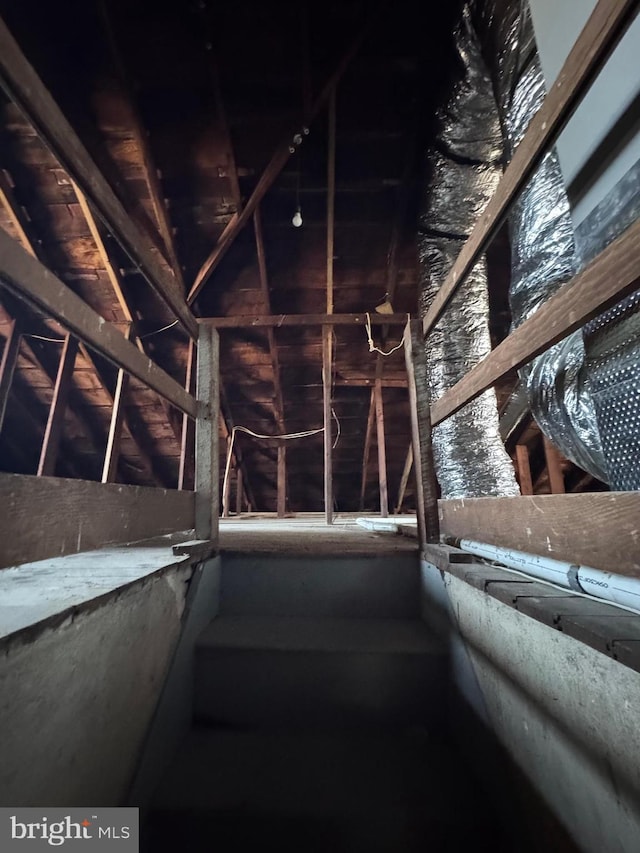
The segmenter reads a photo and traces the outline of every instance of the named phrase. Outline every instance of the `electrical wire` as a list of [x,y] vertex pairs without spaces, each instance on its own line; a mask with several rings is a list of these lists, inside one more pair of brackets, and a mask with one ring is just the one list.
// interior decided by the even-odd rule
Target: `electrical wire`
[[[372,330],[370,313],[366,311],[366,331],[369,347],[369,352],[375,352],[385,357],[390,356],[404,346],[404,332],[401,340],[399,344],[386,352],[376,346],[372,338]],[[410,320],[410,315],[407,313],[407,319]]]
[[21,336],[24,337],[39,340],[47,342],[58,343],[64,343],[66,339],[56,339],[35,334],[26,333]]
[[179,320],[177,319],[170,324],[163,326],[163,327],[151,332],[149,332],[143,335],[138,335],[139,339],[145,339],[160,333],[169,329],[173,327],[178,324]]
[[278,435],[259,434],[243,426],[236,425],[232,429],[227,454],[223,484],[223,495],[226,495],[231,464],[231,459],[236,436],[237,432],[242,432],[260,440],[294,440],[312,436],[324,432],[324,427],[320,428],[293,433]]

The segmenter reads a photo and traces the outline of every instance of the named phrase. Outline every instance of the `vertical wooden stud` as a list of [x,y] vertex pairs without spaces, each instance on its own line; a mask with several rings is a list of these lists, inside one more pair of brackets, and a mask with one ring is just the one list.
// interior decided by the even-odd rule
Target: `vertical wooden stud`
[[197,362],[197,386],[198,416],[196,421],[195,524],[196,536],[200,539],[218,541],[219,515],[219,457],[218,434],[219,412],[219,336],[215,329],[201,325],[199,331]]

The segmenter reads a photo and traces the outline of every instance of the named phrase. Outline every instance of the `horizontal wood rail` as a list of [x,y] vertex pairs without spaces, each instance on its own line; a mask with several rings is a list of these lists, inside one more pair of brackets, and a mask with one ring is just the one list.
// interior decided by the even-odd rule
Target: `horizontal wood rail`
[[[219,329],[264,328],[300,326],[342,326],[355,325],[366,326],[367,318],[366,313],[351,313],[347,314],[290,314],[268,315],[239,315],[227,317],[218,317],[198,318],[197,323]],[[380,314],[373,311],[369,315],[372,326],[405,326],[407,322],[407,314]]]
[[52,477],[41,477],[0,473],[0,568],[80,552],[107,545],[131,542],[193,528],[195,494],[191,492],[101,483]]
[[184,388],[129,341],[113,326],[91,308],[65,284],[2,229],[0,229],[0,283],[15,295],[56,320],[77,338],[115,364],[140,380],[181,411],[195,418],[197,413],[196,399],[186,392]]
[[97,214],[157,294],[166,304],[192,338],[197,338],[197,324],[173,276],[162,267],[152,252],[149,240],[132,220],[34,69],[24,55],[4,23],[0,18],[0,85],[33,125],[37,133],[89,201]]
[[603,492],[502,498],[494,497],[439,501],[440,530],[445,537],[466,538],[562,560],[628,576],[640,577],[640,492]]
[[519,368],[639,287],[640,283],[640,221],[637,221],[542,306],[436,402],[431,406],[431,419],[434,426],[449,417],[513,370]]
[[545,154],[553,144],[573,114],[619,40],[637,12],[639,0],[599,0],[567,58],[556,80],[530,124],[496,190],[474,227],[423,320],[423,335],[427,335],[439,319],[468,273],[494,237],[513,203]]

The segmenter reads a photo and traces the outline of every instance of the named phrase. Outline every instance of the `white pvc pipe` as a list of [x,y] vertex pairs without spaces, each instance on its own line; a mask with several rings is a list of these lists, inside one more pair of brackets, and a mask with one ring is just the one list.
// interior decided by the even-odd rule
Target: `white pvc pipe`
[[461,549],[481,557],[499,562],[518,570],[548,581],[560,586],[578,591],[580,590],[577,580],[579,566],[554,559],[466,539],[462,539],[459,544]]
[[587,594],[640,612],[640,578],[622,576],[596,569],[536,555],[471,540],[464,539],[459,541],[461,549],[480,557],[502,563],[514,569],[552,583],[558,586]]

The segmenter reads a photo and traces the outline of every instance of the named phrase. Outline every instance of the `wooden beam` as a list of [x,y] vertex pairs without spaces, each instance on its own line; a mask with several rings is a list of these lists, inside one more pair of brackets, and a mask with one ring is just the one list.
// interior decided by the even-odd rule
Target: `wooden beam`
[[67,333],[63,346],[47,423],[45,430],[39,463],[37,471],[37,476],[54,476],[63,425],[72,383],[72,378],[77,352],[77,341]]
[[0,544],[0,568],[121,543],[130,542],[193,528],[194,496],[190,493],[143,487],[127,486],[50,477],[38,477],[1,473],[0,478],[0,503],[2,509]]
[[638,5],[637,0],[599,0],[570,52],[557,78],[529,125],[493,195],[474,227],[423,320],[423,334],[427,335],[439,319],[458,288],[497,232],[512,205],[546,153],[564,128],[635,15]]
[[520,490],[522,495],[534,495],[528,446],[519,444],[515,448],[516,454],[516,460]]
[[365,25],[328,79],[314,102],[310,111],[298,125],[294,127],[276,150],[241,212],[234,221],[232,226],[227,228],[202,266],[189,293],[187,301],[189,305],[193,304],[202,288],[250,218],[288,161],[295,148],[293,141],[295,134],[309,127],[331,95],[362,43],[374,21],[375,16],[371,16],[369,22]]
[[114,396],[113,405],[101,480],[102,484],[115,482],[120,451],[120,446],[124,417],[124,400],[128,384],[128,376],[121,368],[118,372]]
[[324,486],[325,518],[326,524],[331,525],[333,521],[333,486],[332,463],[332,425],[331,402],[332,378],[332,327],[324,326],[322,331],[323,357],[322,377],[323,381],[323,414],[324,436]]
[[[178,482],[178,489],[192,489],[194,485],[194,478],[195,468],[194,464],[195,448],[195,426],[193,421],[184,413],[182,419],[182,430],[180,460]],[[188,349],[185,383],[185,390],[192,395],[196,392],[196,346],[194,341],[190,341]]]
[[375,387],[372,387],[370,397],[370,403],[365,434],[363,457],[360,502],[360,511],[365,510],[365,498],[366,486],[368,478],[368,468],[375,415]]
[[198,344],[197,375],[198,416],[196,421],[195,518],[196,538],[218,541],[219,496],[219,450],[218,427],[220,413],[219,402],[219,338],[216,329],[201,327]]
[[385,518],[389,515],[388,504],[388,490],[387,475],[385,434],[384,417],[381,382],[377,379],[374,389],[376,417],[376,425],[378,464],[380,499],[380,511],[381,517]]
[[439,502],[441,529],[447,537],[471,539],[620,574],[640,577],[640,492],[603,492],[559,495],[453,500]]
[[279,518],[284,518],[286,513],[286,448],[284,444],[279,444],[277,451],[277,514]]
[[[222,499],[222,506],[221,517],[225,518],[229,517],[230,513],[231,483],[233,468],[230,464],[229,473],[225,478],[223,482]],[[232,436],[230,433],[227,437],[227,444],[225,458],[228,459],[231,447]]]
[[406,329],[404,338],[408,388],[409,392],[410,410],[416,493],[416,510],[420,543],[434,543],[439,541],[440,535],[438,511],[438,490],[432,446],[432,431],[425,351],[420,321],[411,321]]
[[113,60],[119,77],[122,90],[128,102],[132,120],[129,125],[135,143],[140,152],[143,172],[159,233],[165,253],[174,276],[178,294],[184,294],[185,288],[182,272],[176,252],[174,236],[159,176],[150,147],[148,134],[145,130],[133,89],[115,33],[106,2],[102,0],[99,6]]
[[[197,322],[201,325],[205,325],[220,329],[263,328],[277,328],[285,326],[303,327],[316,326],[348,326],[352,325],[366,327],[367,313],[348,313],[346,314],[290,314],[268,315],[238,315],[227,317],[218,317],[198,318]],[[404,326],[407,322],[407,314],[399,314],[383,315],[371,311],[370,316],[371,326]]]
[[13,320],[11,326],[2,354],[2,358],[0,362],[0,434],[4,423],[5,415],[20,347],[21,339],[21,326],[18,320]]
[[236,515],[240,516],[242,512],[243,498],[243,480],[242,469],[238,466],[236,473]]
[[18,239],[25,249],[36,258],[36,253],[33,247],[31,239],[29,235],[30,231],[30,224],[28,218],[23,209],[17,202],[13,191],[13,187],[5,171],[0,168],[0,203],[4,208],[8,215],[17,233]]
[[329,97],[328,114],[328,128],[327,183],[328,188],[327,197],[327,314],[333,314],[334,306],[334,294],[333,290],[335,216],[335,183],[336,161],[336,89],[333,88]]
[[33,125],[37,133],[93,206],[100,218],[157,294],[168,306],[191,337],[197,337],[197,326],[194,316],[179,293],[171,276],[161,265],[152,252],[147,238],[132,220],[71,126],[33,68],[27,60],[2,20],[0,20],[0,84],[7,94],[18,106]]
[[544,451],[549,479],[549,483],[551,494],[565,494],[565,490],[564,477],[561,466],[561,458],[559,452],[545,434],[543,438]]
[[402,506],[404,501],[407,486],[413,463],[413,447],[410,443],[407,453],[399,487],[398,496],[395,512],[396,515],[401,513]]
[[486,357],[432,405],[431,418],[434,426],[449,417],[514,370],[518,369],[638,288],[640,281],[640,221],[636,221],[622,234],[513,332]]
[[143,354],[118,331],[88,306],[65,284],[35,258],[31,257],[8,235],[0,229],[0,282],[14,294],[55,319],[86,344],[99,352],[118,367],[122,367],[182,411],[195,418],[196,412],[196,402],[177,382]]
[[122,288],[120,277],[112,262],[103,239],[96,219],[86,198],[78,186],[72,181],[73,188],[95,244],[110,282],[126,321],[132,324],[134,323],[134,317]]

